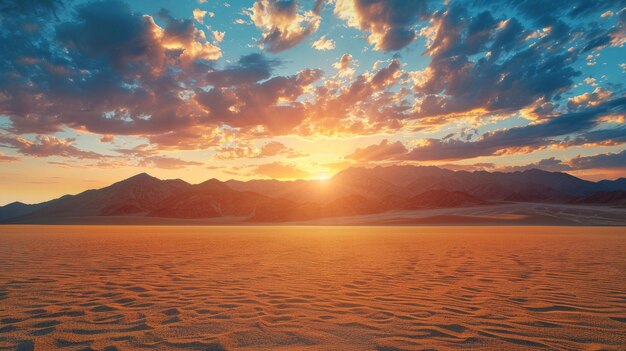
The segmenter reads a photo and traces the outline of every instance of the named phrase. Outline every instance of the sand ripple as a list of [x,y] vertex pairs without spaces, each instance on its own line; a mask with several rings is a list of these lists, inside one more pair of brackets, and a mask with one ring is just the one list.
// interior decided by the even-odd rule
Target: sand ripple
[[215,350],[365,350],[388,351],[421,350],[626,350],[626,228],[482,228],[318,227],[92,227],[0,226],[0,350]]

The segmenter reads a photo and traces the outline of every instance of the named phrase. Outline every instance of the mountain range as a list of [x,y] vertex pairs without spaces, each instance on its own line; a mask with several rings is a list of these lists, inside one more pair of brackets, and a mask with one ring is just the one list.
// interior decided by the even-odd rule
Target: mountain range
[[[391,166],[370,168],[349,168],[326,180],[281,181],[277,180],[223,181],[211,179],[199,184],[190,184],[180,179],[162,180],[143,173],[100,189],[89,190],[75,195],[68,195],[39,204],[25,204],[16,202],[0,207],[0,223],[107,223],[123,217],[127,222],[150,223],[150,219],[211,220],[217,223],[266,223],[303,222],[329,218],[366,216],[395,213],[405,216],[409,213],[437,209],[482,208],[511,208],[510,204],[534,204],[561,205],[573,208],[595,206],[611,208],[619,218],[621,212],[626,213],[626,178],[593,182],[581,179],[565,173],[544,171],[536,169],[509,173],[480,171],[474,172],[448,170],[435,167],[411,166]],[[455,210],[448,210],[448,214],[455,214]]]

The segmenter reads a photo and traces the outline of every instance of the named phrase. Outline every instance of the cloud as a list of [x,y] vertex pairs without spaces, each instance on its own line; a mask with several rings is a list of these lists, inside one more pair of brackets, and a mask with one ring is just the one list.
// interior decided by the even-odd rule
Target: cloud
[[320,51],[324,51],[333,50],[335,47],[335,42],[331,39],[327,39],[325,34],[324,36],[322,36],[312,44],[312,47],[316,50]]
[[612,96],[611,92],[605,89],[599,87],[594,89],[594,91],[590,93],[588,92],[568,99],[568,108],[571,110],[593,106],[597,105],[602,102],[606,100]]
[[4,0],[0,5],[0,16],[5,15],[11,16],[24,14],[49,17],[50,16],[57,16],[58,11],[65,7],[64,1],[60,0],[46,0],[42,1],[32,0]]
[[219,43],[223,41],[226,33],[225,32],[221,32],[216,30],[217,31],[213,31],[212,33],[215,40],[215,41]]
[[[588,145],[592,146],[599,145],[618,145],[626,142],[626,126],[621,125],[610,128],[608,127],[587,131],[574,137],[564,139],[559,145],[565,147],[583,145]],[[622,114],[621,118],[624,118]]]
[[566,160],[560,160],[553,157],[536,162],[524,165],[497,167],[493,168],[499,171],[506,172],[524,171],[535,168],[553,172],[559,172],[594,169],[626,169],[626,149],[616,153],[604,153],[588,156],[579,156]]
[[108,135],[104,135],[98,140],[103,143],[111,143],[115,141],[115,137],[114,135],[106,134]]
[[577,169],[593,169],[597,168],[599,169],[622,168],[620,169],[626,168],[626,149],[618,153],[608,153],[600,154],[592,156],[578,156],[568,161],[568,163],[572,168]]
[[253,171],[254,174],[264,176],[275,179],[306,179],[311,177],[310,173],[300,169],[293,165],[277,162],[272,163],[257,166]]
[[159,150],[147,144],[141,144],[131,148],[119,148],[114,150],[123,155],[124,160],[141,167],[149,167],[167,169],[182,169],[191,166],[199,166],[204,165],[204,163],[192,161],[188,161],[178,158],[159,155]]
[[349,68],[353,60],[353,56],[350,54],[343,54],[340,60],[332,65],[334,66],[333,67],[340,71],[341,71],[345,70]]
[[275,141],[270,141],[262,146],[258,155],[260,157],[270,157],[282,155],[289,158],[293,158],[307,156],[304,154],[279,142]]
[[56,38],[65,46],[91,59],[106,58],[117,70],[128,70],[130,66],[150,63],[150,70],[159,70],[169,59],[175,59],[187,65],[197,59],[214,60],[222,56],[220,49],[207,41],[203,31],[196,29],[191,20],[173,18],[167,11],[163,10],[159,13],[159,18],[166,22],[166,28],[161,28],[155,23],[152,17],[133,13],[127,4],[114,0],[107,0],[80,5],[76,11],[76,21],[63,23],[56,27]]
[[552,172],[560,172],[569,171],[573,169],[571,166],[558,159],[551,157],[552,158],[543,159],[537,162],[524,165],[498,167],[497,170],[503,172],[512,172],[523,171],[533,169],[539,169]]
[[152,147],[148,144],[141,144],[130,148],[120,148],[114,149],[114,151],[123,155],[131,157],[146,157],[154,155],[159,151]]
[[350,54],[343,54],[339,61],[334,63],[333,67],[338,70],[337,77],[350,77],[355,73],[353,56]]
[[209,72],[206,76],[206,82],[212,86],[223,87],[232,86],[255,82],[269,78],[274,67],[280,64],[280,61],[267,59],[263,54],[254,53],[246,56],[242,56],[237,63],[222,70],[216,70]]
[[262,37],[259,42],[265,50],[272,52],[280,52],[286,50],[295,46],[301,42],[307,37],[317,31],[321,21],[320,12],[323,1],[317,0],[313,11],[301,11],[296,0],[257,0],[249,12],[250,18],[257,27],[262,30]]
[[261,134],[277,135],[286,134],[302,123],[306,116],[306,109],[304,104],[297,100],[309,86],[321,77],[322,72],[318,70],[304,70],[294,75],[286,77],[274,77],[266,81],[239,85],[227,88],[215,88],[205,92],[199,92],[197,97],[199,104],[209,112],[208,117],[210,122],[218,124],[225,124],[231,127],[249,129],[262,127]]
[[226,160],[230,160],[248,158],[262,158],[280,156],[290,158],[304,157],[306,154],[301,153],[277,141],[269,141],[259,148],[255,148],[249,145],[238,145],[230,147],[223,147],[218,150],[217,159]]
[[[124,157],[112,156],[107,156],[94,152],[81,150],[73,145],[74,139],[61,139],[51,136],[47,136],[41,135],[36,137],[34,142],[17,136],[13,137],[3,134],[0,138],[0,146],[13,148],[23,155],[38,157],[52,157],[52,156],[83,159],[93,159],[98,160],[97,166],[115,167],[128,166],[154,167],[168,169],[179,169],[191,166],[199,166],[204,165],[204,163],[192,161],[187,161],[177,158],[158,155],[158,151],[145,144],[128,149],[116,149],[117,152],[124,155]],[[0,161],[10,161],[17,160],[17,158],[4,155],[0,153]],[[76,165],[70,165],[64,162],[48,162],[51,164],[70,166],[78,166]]]
[[72,164],[65,162],[63,162],[49,161],[48,164],[62,167],[67,168],[80,168],[83,166],[76,164]]
[[541,0],[472,0],[478,5],[494,7],[511,7],[517,10],[526,17],[541,22],[552,20],[552,17],[565,16],[576,18],[604,12],[605,10],[619,8],[620,0],[593,1],[583,0],[555,0],[548,2]]
[[174,170],[175,169],[181,169],[186,168],[190,166],[200,166],[204,165],[204,163],[192,161],[187,161],[177,158],[161,156],[152,156],[142,159],[138,164],[143,167],[151,167]]
[[[621,136],[612,129],[608,131],[613,133],[592,134],[599,132],[590,130],[597,125],[601,117],[614,114],[624,114],[626,110],[626,98],[618,98],[580,111],[567,113],[550,119],[546,122],[488,132],[484,134],[475,141],[449,138],[439,139],[426,139],[418,146],[403,152],[403,146],[397,143],[391,144],[385,140],[378,145],[373,145],[363,149],[358,149],[349,158],[377,161],[388,160],[433,161],[440,160],[458,160],[483,156],[500,155],[510,152],[528,152],[551,145],[557,145],[564,142],[556,138],[579,133],[578,143],[589,142],[590,136],[594,136],[594,142],[606,141],[613,136],[625,141],[623,134]],[[565,139],[565,143],[572,143],[570,139]]]
[[426,54],[431,55],[431,62],[422,74],[424,78],[414,87],[420,96],[418,116],[437,116],[464,113],[476,110],[500,113],[514,111],[530,106],[541,100],[548,101],[573,85],[573,81],[580,73],[571,67],[577,57],[576,52],[567,50],[562,33],[556,30],[549,31],[530,45],[527,41],[532,32],[527,29],[515,18],[495,18],[487,11],[472,16],[465,7],[452,5],[449,9],[436,12],[431,19],[430,25],[420,33],[428,39]]
[[[195,28],[191,20],[177,20],[163,10],[159,15],[166,27],[157,26],[152,17],[135,13],[123,2],[112,0],[86,3],[77,6],[74,17],[53,27],[53,22],[30,18],[2,18],[0,45],[14,49],[0,51],[0,61],[5,62],[0,69],[0,112],[11,119],[11,131],[20,134],[33,133],[48,134],[60,131],[63,126],[100,134],[153,136],[175,131],[183,131],[202,123],[202,116],[207,114],[192,101],[194,87],[188,83],[195,81],[198,70],[203,69],[221,54],[220,50],[204,38],[204,32]],[[35,21],[31,30],[22,30],[23,26]],[[55,38],[49,38],[50,33],[54,33]]]
[[[132,157],[133,162],[167,151],[233,147],[232,153],[252,157],[262,154],[260,146],[241,151],[273,136],[290,135],[306,137],[371,135],[377,133],[392,133],[472,123],[488,130],[501,126],[493,120],[512,116],[533,119],[531,126],[492,131],[475,138],[428,139],[412,148],[388,140],[383,144],[362,148],[351,156],[356,159],[433,160],[507,154],[552,146],[565,148],[577,145],[616,145],[626,141],[622,124],[623,110],[609,104],[623,89],[596,75],[594,92],[572,93],[588,54],[602,65],[598,50],[609,45],[620,45],[625,13],[616,1],[556,0],[539,7],[540,0],[451,0],[437,12],[436,3],[419,0],[337,0],[332,3],[336,14],[349,26],[363,31],[376,50],[392,51],[406,47],[420,36],[426,41],[426,69],[411,71],[417,51],[407,50],[390,58],[355,72],[360,53],[345,53],[325,78],[323,71],[309,67],[292,73],[282,73],[301,64],[254,53],[219,62],[224,31],[208,30],[196,21],[208,19],[211,13],[196,9],[195,16],[180,20],[164,10],[153,16],[136,12],[127,4],[118,0],[77,2],[59,19],[50,15],[62,8],[60,1],[7,2],[19,6],[8,9],[0,7],[0,47],[12,49],[0,51],[0,115],[9,117],[8,131],[34,144],[53,143],[40,139],[68,129],[102,135],[102,142],[124,142],[124,135],[145,138],[154,154]],[[322,1],[259,0],[246,12],[261,30],[260,44],[274,53],[295,46],[319,30]],[[318,48],[330,48],[328,35],[320,36]],[[603,19],[599,16],[610,9],[614,16]]]
[[334,14],[352,27],[369,32],[368,41],[378,50],[388,51],[401,49],[415,40],[417,36],[415,26],[420,19],[425,19],[427,15],[427,1],[423,0],[335,0]]
[[10,156],[0,152],[0,162],[12,162],[20,160],[16,157]]
[[73,145],[74,139],[62,139],[52,136],[38,135],[33,142],[20,136],[0,135],[0,146],[16,149],[20,153],[24,155],[36,157],[44,157],[57,156],[84,159],[98,159],[104,156],[95,152],[81,150]]
[[203,24],[204,23],[204,19],[207,14],[207,11],[205,11],[201,10],[197,8],[193,10],[193,16],[196,21]]
[[626,98],[620,98],[583,110],[564,114],[553,118],[544,123],[539,123],[521,127],[516,127],[486,133],[477,140],[471,142],[454,139],[444,141],[433,139],[427,139],[425,145],[416,147],[409,152],[406,159],[417,160],[432,160],[459,159],[500,154],[510,149],[515,150],[521,150],[525,148],[540,148],[555,143],[553,138],[586,131],[597,125],[600,117],[615,113],[622,114],[626,112]]
[[405,92],[401,90],[397,92],[392,91],[403,75],[401,62],[395,58],[386,63],[380,61],[376,66],[378,71],[362,73],[347,84],[341,81],[329,82],[315,91],[315,102],[308,105],[307,114],[309,116],[307,130],[300,130],[304,135],[308,132],[331,135],[336,134],[370,134],[386,130],[395,131],[402,127],[401,121],[409,116],[411,107],[404,99]]
[[191,19],[179,19],[175,18],[166,10],[162,9],[158,15],[167,25],[163,32],[156,31],[156,38],[168,52],[173,52],[178,58],[183,65],[198,60],[216,60],[222,56],[220,48],[209,42],[206,37],[204,31],[196,28]]
[[200,119],[193,120],[191,125],[187,126],[182,125],[177,129],[157,134],[147,136],[148,141],[153,145],[157,146],[164,149],[175,150],[200,150],[222,145],[225,139],[232,138],[233,131],[230,129],[221,128],[214,126],[210,126],[204,119]]
[[391,143],[386,138],[378,144],[371,145],[364,148],[358,148],[351,154],[345,158],[361,161],[373,161],[393,159],[406,154],[408,151],[406,147],[399,141]]

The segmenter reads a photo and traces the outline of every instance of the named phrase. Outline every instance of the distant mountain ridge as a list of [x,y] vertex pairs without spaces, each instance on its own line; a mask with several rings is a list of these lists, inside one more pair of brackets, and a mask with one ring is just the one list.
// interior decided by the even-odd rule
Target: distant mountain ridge
[[314,202],[332,201],[336,198],[354,194],[369,197],[378,197],[392,194],[402,196],[414,196],[432,190],[442,190],[462,192],[485,200],[500,201],[518,197],[522,194],[527,198],[523,201],[549,201],[562,202],[599,191],[626,189],[626,185],[615,181],[590,182],[565,173],[544,171],[536,169],[510,173],[478,171],[479,172],[454,171],[431,166],[390,166],[388,167],[362,168],[350,168],[339,173],[330,180],[333,184],[332,191],[325,191],[327,181],[303,181],[283,182],[275,180],[254,180],[245,182],[233,180],[225,182],[233,189],[240,191],[252,191],[268,196],[276,195],[291,200],[297,200],[305,197]]
[[623,206],[626,192],[626,178],[610,181],[590,182],[565,173],[543,171],[535,169],[514,173],[453,171],[434,167],[400,166],[368,168],[350,168],[339,173],[329,180],[293,181],[263,180],[240,181],[232,180],[223,182],[213,178],[199,184],[190,184],[180,179],[162,180],[143,173],[100,189],[89,190],[75,195],[68,195],[44,203],[31,205],[15,203],[0,207],[0,223],[44,223],[73,218],[133,217],[195,219],[208,218],[224,218],[247,222],[283,222],[311,220],[321,218],[367,215],[395,211],[413,211],[426,209],[480,206],[506,202],[519,202],[617,206]]

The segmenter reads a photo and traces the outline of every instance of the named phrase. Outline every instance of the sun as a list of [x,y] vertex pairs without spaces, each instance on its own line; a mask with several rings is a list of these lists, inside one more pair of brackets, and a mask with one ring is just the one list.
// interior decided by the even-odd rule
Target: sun
[[329,173],[325,172],[319,172],[312,178],[315,180],[319,180],[321,181],[328,180],[332,177]]

